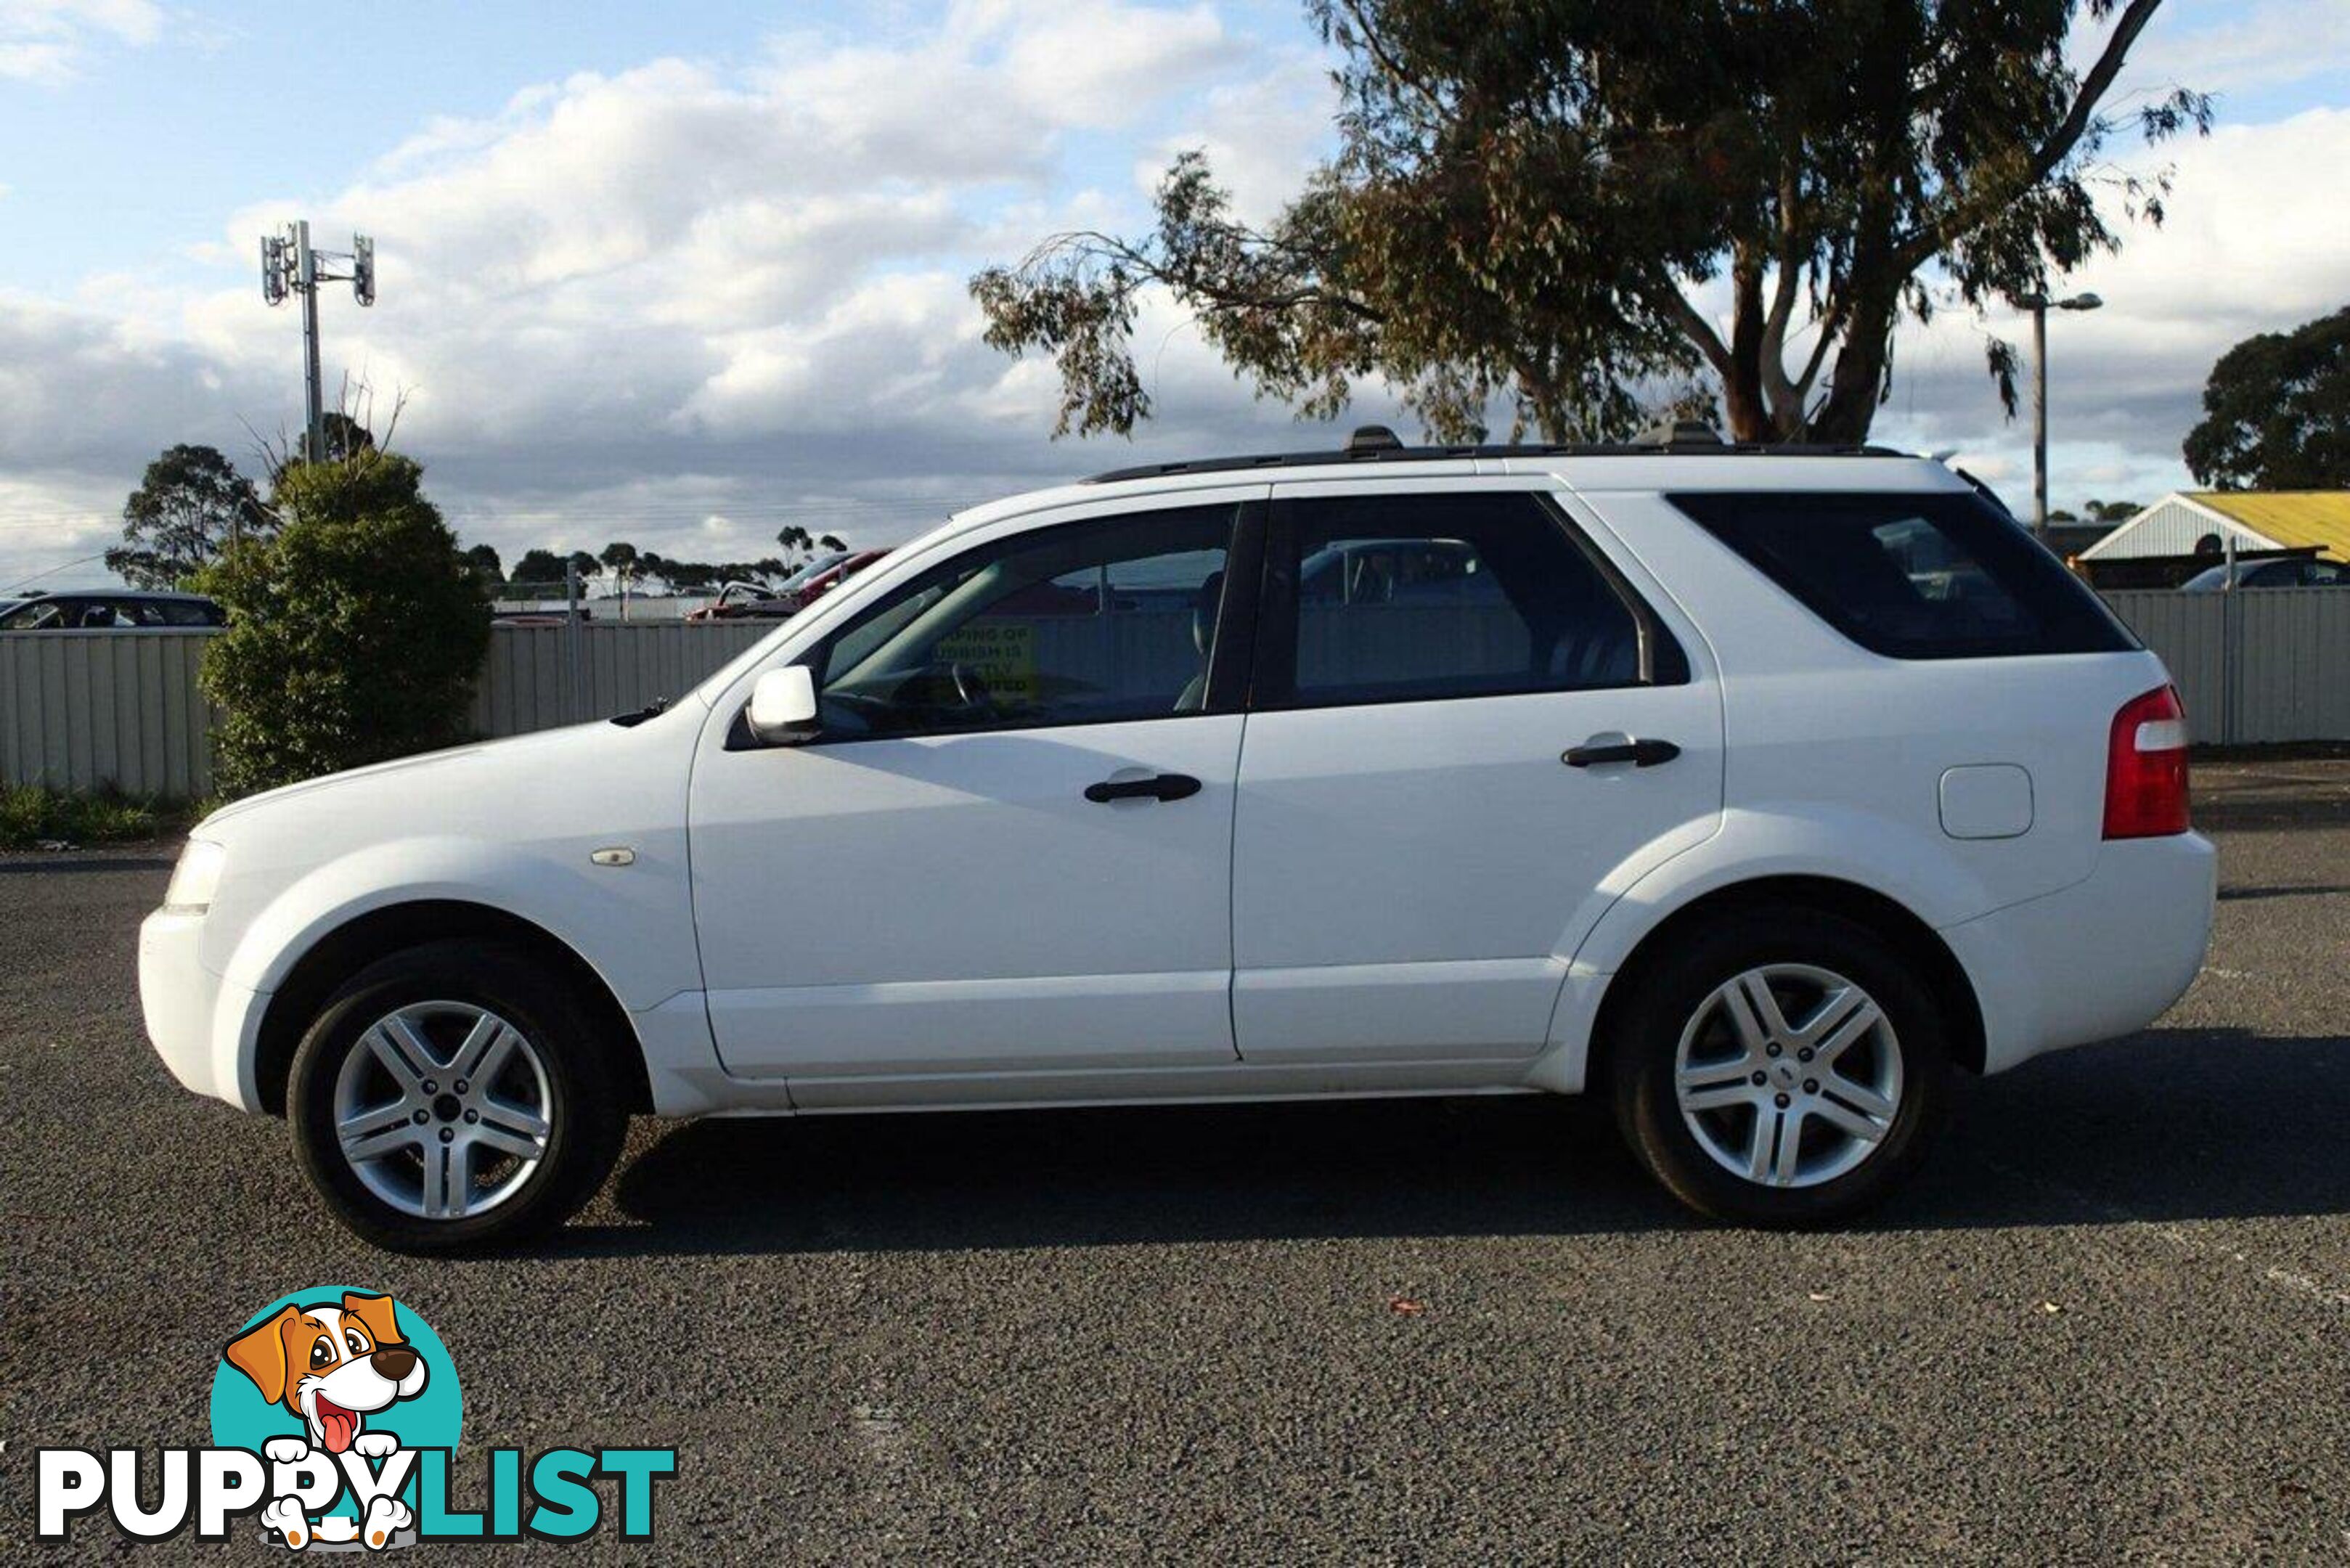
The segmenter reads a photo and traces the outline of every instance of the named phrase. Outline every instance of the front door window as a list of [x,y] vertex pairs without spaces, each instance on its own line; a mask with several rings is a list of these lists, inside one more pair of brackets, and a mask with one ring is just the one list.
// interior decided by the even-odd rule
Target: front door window
[[890,593],[833,637],[816,658],[824,742],[1137,721],[1201,711],[1237,507],[1219,504],[1100,519],[1035,530],[968,551]]

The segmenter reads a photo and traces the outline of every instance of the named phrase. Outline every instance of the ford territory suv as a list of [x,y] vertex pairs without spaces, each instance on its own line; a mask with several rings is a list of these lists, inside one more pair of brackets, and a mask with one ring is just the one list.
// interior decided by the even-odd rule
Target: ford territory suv
[[1342,452],[1137,469],[968,511],[858,576],[660,711],[421,756],[240,800],[197,826],[140,944],[144,1015],[157,1050],[189,1088],[290,1122],[293,1151],[332,1210],[364,1238],[413,1251],[502,1241],[561,1221],[609,1172],[629,1113],[777,1115],[1362,1096],[1605,1095],[1642,1164],[1705,1214],[1765,1226],[1830,1222],[1883,1194],[1919,1161],[1961,1075],[2140,1029],[2197,974],[2212,918],[2214,851],[2189,825],[2185,722],[2162,663],[2001,508],[1940,463],[1873,450],[1762,452],[1684,439],[1617,448],[1407,448],[1369,431]]

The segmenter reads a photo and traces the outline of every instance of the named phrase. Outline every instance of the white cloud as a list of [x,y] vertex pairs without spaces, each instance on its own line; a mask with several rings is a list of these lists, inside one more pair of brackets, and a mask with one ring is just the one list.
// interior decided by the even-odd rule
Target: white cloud
[[[2142,492],[2186,484],[2179,442],[2199,414],[2200,392],[2212,363],[2237,341],[2259,332],[2286,329],[2350,303],[2350,109],[2313,110],[2271,125],[2221,126],[2210,138],[2173,143],[2133,161],[2174,164],[2175,182],[2163,227],[2128,226],[2120,254],[2096,258],[2064,283],[2064,292],[2095,291],[2106,303],[2095,312],[2054,314],[2050,320],[2052,502],[2064,506],[2123,482]],[[1998,333],[2029,352],[2029,320],[2004,311],[1981,323],[1954,309],[1926,329],[1908,328],[1899,341],[1893,392],[1878,434],[1929,449],[1958,445],[1973,454],[2002,453],[2019,478],[2007,488],[2014,503],[2029,495],[2029,414],[2005,424],[1983,362],[1984,333]]]
[[151,0],[0,0],[0,78],[57,86],[78,75],[85,56],[93,46],[107,41],[135,46],[153,43],[164,28],[164,11]]
[[2229,95],[2298,82],[2341,70],[2350,62],[2350,6],[2338,0],[2224,0],[2168,12],[2132,53],[2124,85],[2178,81],[2202,91]]
[[[1135,441],[1045,442],[1059,389],[1050,366],[988,350],[963,285],[972,269],[1072,224],[1128,228],[1172,150],[1204,144],[1247,217],[1267,217],[1324,147],[1331,103],[1320,57],[1288,36],[1244,49],[1210,5],[969,0],[925,36],[777,38],[749,70],[673,58],[525,88],[487,117],[436,119],[395,140],[338,193],[257,201],[172,257],[202,288],[151,268],[89,283],[68,303],[0,294],[0,584],[56,561],[108,522],[143,462],[172,441],[209,441],[240,458],[299,419],[296,313],[264,309],[247,275],[254,234],[303,214],[323,245],[361,229],[378,237],[381,303],[363,313],[339,290],[322,301],[327,363],[410,396],[400,432],[459,528],[511,554],[532,545],[595,548],[618,536],[668,553],[754,556],[790,520],[886,544],[959,504],[1075,472],[1208,451],[1323,444],[1336,439],[1255,400],[1163,298],[1145,302],[1136,352],[1159,416]],[[2246,333],[2292,325],[2350,299],[2350,109],[2235,128],[2164,151],[2178,167],[2169,222],[2073,280],[2109,299],[2106,311],[2054,324],[2059,499],[2161,487],[2212,358]],[[2029,484],[2028,428],[2004,423],[1982,365],[1981,327],[1959,312],[1903,336],[1880,438],[1927,449],[1962,447],[2019,502]],[[1376,388],[1340,423],[1395,417]]]
[[949,36],[967,28],[982,37],[998,33],[1003,40],[995,60],[1019,98],[1040,116],[1093,127],[1129,125],[1150,103],[1206,69],[1232,61],[1235,52],[1212,5],[1195,5],[1182,10],[1139,8],[1112,0],[985,0],[964,6]]
[[[388,397],[405,391],[400,442],[428,461],[434,490],[463,530],[504,547],[671,532],[694,550],[756,554],[794,506],[867,538],[899,538],[957,504],[1127,457],[1049,446],[1034,389],[1040,371],[985,348],[964,283],[972,270],[1073,221],[1131,222],[1134,193],[1070,193],[1066,168],[1104,139],[1152,133],[1190,94],[1253,78],[1213,5],[963,0],[923,35],[777,38],[747,70],[672,58],[525,88],[485,118],[437,118],[396,141],[336,195],[256,201],[179,254],[194,265],[235,269],[236,285],[196,293],[133,276],[90,280],[75,307],[0,298],[0,469],[41,462],[127,479],[167,441],[208,440],[238,456],[299,421],[296,312],[265,310],[244,276],[254,235],[305,215],[323,248],[366,231],[378,239],[380,305],[361,313],[340,288],[322,298],[326,357]],[[1217,370],[1212,400],[1229,406],[1230,380]],[[0,533],[0,569],[17,541]]]
[[1278,57],[1272,68],[1250,79],[1219,84],[1205,94],[1184,127],[1160,140],[1135,171],[1139,187],[1154,189],[1175,154],[1197,149],[1204,152],[1218,182],[1232,193],[1234,213],[1244,221],[1263,226],[1298,192],[1305,178],[1334,143],[1333,119],[1339,102],[1325,60],[1310,51],[1295,50]]

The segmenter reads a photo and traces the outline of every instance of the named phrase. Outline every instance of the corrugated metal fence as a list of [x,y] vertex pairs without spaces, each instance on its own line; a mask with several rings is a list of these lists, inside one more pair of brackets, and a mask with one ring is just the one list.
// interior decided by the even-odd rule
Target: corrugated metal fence
[[[210,790],[209,709],[197,686],[197,670],[212,631],[92,631],[0,633],[0,783],[85,790],[105,786],[176,796],[201,796]],[[687,688],[775,628],[771,622],[618,624],[494,628],[472,715],[476,732],[502,737],[624,711]]]
[[2188,594],[2170,590],[2115,591],[2103,597],[2169,667],[2188,711],[2192,738],[2201,743],[2251,743],[2350,740],[2350,590],[2320,587]]
[[84,789],[111,784],[133,791],[184,797],[203,794],[210,787],[209,710],[196,685],[197,665],[213,631],[56,631],[0,633],[0,784]]
[[775,628],[776,621],[697,623],[671,621],[494,628],[491,646],[473,706],[473,726],[484,736],[504,736],[624,712],[686,690]]
[[[202,795],[210,790],[209,714],[195,680],[208,631],[0,633],[0,782],[84,790],[106,785],[176,796]],[[2107,601],[2168,663],[2182,692],[2197,742],[2242,743],[2350,739],[2350,591],[2314,588],[2259,590],[2230,595],[2147,590],[2108,593]],[[689,687],[773,629],[774,623],[588,623],[578,626],[495,628],[473,710],[473,725],[483,735],[507,735],[619,712]]]

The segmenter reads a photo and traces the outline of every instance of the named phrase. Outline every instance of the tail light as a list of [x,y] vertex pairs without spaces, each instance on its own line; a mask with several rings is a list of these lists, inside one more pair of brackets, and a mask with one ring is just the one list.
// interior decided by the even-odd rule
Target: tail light
[[2132,700],[2116,713],[2111,726],[2103,831],[2106,840],[2186,833],[2189,825],[2187,727],[2184,711],[2175,689],[2167,685]]

